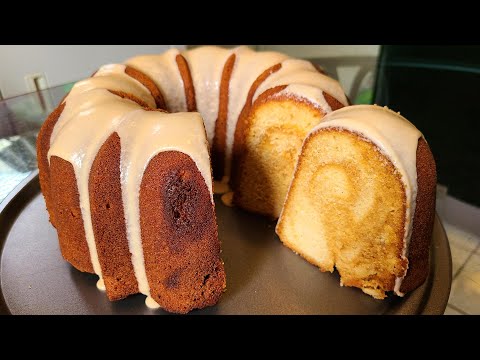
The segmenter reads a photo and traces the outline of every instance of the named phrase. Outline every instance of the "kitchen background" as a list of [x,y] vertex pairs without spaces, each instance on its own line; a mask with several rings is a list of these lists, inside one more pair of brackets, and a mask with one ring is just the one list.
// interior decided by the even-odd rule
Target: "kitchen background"
[[[437,211],[442,220],[450,242],[453,264],[453,277],[452,290],[446,314],[480,314],[480,207],[480,143],[478,139],[480,124],[477,108],[480,85],[480,46],[390,46],[368,45],[317,45],[313,46],[285,45],[250,45],[253,49],[280,51],[315,62],[324,68],[328,74],[339,80],[352,103],[374,103],[398,110],[424,132],[436,158],[438,170]],[[103,64],[121,62],[130,57],[142,53],[159,53],[173,47],[183,49],[193,47],[188,45],[82,46],[46,46],[0,46],[0,203],[10,191],[36,167],[35,141],[38,130],[45,119],[76,81],[87,77]]]

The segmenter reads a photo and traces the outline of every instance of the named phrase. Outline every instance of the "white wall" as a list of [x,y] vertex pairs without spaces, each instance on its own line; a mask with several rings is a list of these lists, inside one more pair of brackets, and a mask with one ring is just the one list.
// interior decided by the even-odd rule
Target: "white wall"
[[28,92],[24,77],[28,74],[39,73],[45,73],[48,87],[59,85],[82,79],[88,77],[102,65],[110,63],[119,63],[134,55],[152,53],[160,53],[171,47],[183,48],[183,45],[58,45],[1,45],[0,50],[0,90],[5,98]]
[[[29,92],[25,80],[25,75],[37,73],[45,73],[48,87],[59,85],[79,80],[88,77],[103,64],[121,62],[134,55],[145,53],[159,53],[171,47],[185,48],[183,45],[78,45],[2,45],[0,49],[0,90],[5,98]],[[358,56],[378,56],[379,45],[259,45],[251,47],[261,50],[281,51],[297,57],[317,58],[323,57]],[[348,88],[347,84],[343,84]]]

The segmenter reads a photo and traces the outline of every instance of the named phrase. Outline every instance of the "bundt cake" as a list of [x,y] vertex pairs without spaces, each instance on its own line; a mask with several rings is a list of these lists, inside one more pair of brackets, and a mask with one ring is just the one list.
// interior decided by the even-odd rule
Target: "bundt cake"
[[342,108],[325,116],[322,122],[310,131],[303,144],[296,168],[281,215],[276,228],[276,232],[284,244],[324,271],[333,271],[336,267],[341,277],[341,284],[360,288],[366,293],[378,299],[383,299],[386,292],[391,291],[400,296],[414,289],[424,282],[428,274],[429,250],[434,218],[435,204],[436,171],[434,159],[427,143],[421,133],[405,118],[389,109],[371,105],[361,105]]
[[172,49],[160,55],[137,56],[121,64],[105,65],[89,78],[78,83],[46,120],[39,133],[37,149],[40,183],[52,224],[57,228],[62,256],[78,270],[98,274],[98,287],[104,287],[110,300],[117,300],[138,292],[147,295],[147,305],[159,306],[168,311],[181,313],[216,304],[226,284],[214,210],[212,190],[212,173],[225,190],[229,183],[235,191],[234,202],[245,209],[274,217],[279,215],[304,137],[326,114],[347,104],[347,100],[339,84],[307,61],[291,59],[277,52],[256,52],[246,47],[227,49],[208,46],[182,52]]

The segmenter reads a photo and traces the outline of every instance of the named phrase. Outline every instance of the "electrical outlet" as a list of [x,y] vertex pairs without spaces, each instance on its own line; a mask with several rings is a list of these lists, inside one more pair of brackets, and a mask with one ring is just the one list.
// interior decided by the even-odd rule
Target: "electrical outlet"
[[32,92],[43,90],[47,88],[48,88],[46,77],[44,73],[36,73],[32,74],[28,74],[24,76],[25,80],[27,89],[27,91]]

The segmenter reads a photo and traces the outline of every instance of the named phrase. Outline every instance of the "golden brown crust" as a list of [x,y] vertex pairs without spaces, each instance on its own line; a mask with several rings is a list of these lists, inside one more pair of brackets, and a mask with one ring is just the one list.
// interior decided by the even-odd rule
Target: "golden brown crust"
[[150,109],[150,108],[147,103],[142,100],[131,94],[120,91],[110,90],[108,90],[109,92],[122,98],[130,100],[137,103],[139,105],[146,109]]
[[401,292],[405,293],[413,290],[422,284],[428,276],[429,270],[429,254],[435,214],[436,186],[436,166],[434,158],[426,141],[421,137],[418,142],[417,153],[417,190],[416,205],[412,227],[412,233],[408,250],[408,270],[400,288]]
[[220,258],[220,245],[218,239],[215,213],[205,181],[190,157],[178,151],[168,151],[160,153],[153,158],[147,167],[140,187],[140,215],[143,246],[146,270],[152,298],[163,308],[172,312],[185,313],[193,309],[214,305],[218,300],[225,287],[225,276],[223,264]]
[[322,91],[324,97],[326,101],[330,107],[332,111],[334,111],[344,107],[344,105],[338,100],[329,94],[324,91]]
[[228,111],[229,84],[235,61],[236,55],[232,54],[227,60],[223,68],[219,92],[219,106],[218,117],[215,126],[215,131],[213,140],[211,146],[211,156],[213,171],[213,175],[214,179],[221,180],[224,174],[225,162],[226,136],[226,131]]
[[189,68],[188,63],[184,57],[180,54],[176,56],[176,61],[184,86],[186,101],[187,107],[187,111],[192,112],[197,111],[195,93],[193,82]]
[[135,79],[147,88],[150,92],[155,101],[156,107],[160,109],[166,109],[166,105],[162,94],[154,82],[146,75],[142,72],[129,66],[126,66],[125,71],[126,74]]
[[56,227],[55,212],[53,209],[53,205],[50,194],[50,171],[48,159],[48,152],[50,148],[50,141],[53,130],[66,104],[62,101],[58,107],[49,115],[40,130],[37,139],[37,159],[39,170],[39,179],[41,190],[44,196],[45,201],[50,220],[53,226]]
[[50,193],[51,197],[51,209],[54,213],[61,252],[64,258],[80,271],[94,273],[89,251],[85,236],[83,219],[81,212],[75,174],[73,166],[67,161],[53,155],[50,159],[50,183],[51,189],[56,189]]
[[92,165],[89,180],[89,193],[92,223],[97,251],[107,295],[110,301],[122,299],[131,294],[138,293],[138,287],[131,259],[127,236],[120,178],[120,159],[121,147],[119,135],[115,132],[106,141],[100,149]]

